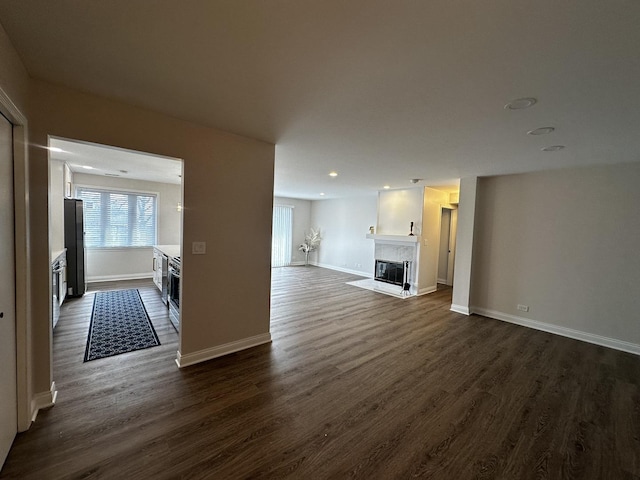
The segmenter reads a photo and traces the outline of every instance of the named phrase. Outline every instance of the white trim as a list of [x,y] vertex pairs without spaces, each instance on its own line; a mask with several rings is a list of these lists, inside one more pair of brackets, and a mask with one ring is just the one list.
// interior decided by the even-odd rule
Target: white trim
[[373,239],[377,243],[407,244],[420,244],[421,240],[421,237],[416,235],[398,235],[370,234],[366,234],[366,239]]
[[179,368],[182,368],[209,360],[235,352],[271,342],[271,333],[267,333],[235,341],[196,352],[183,355],[178,350],[175,362]]
[[447,285],[447,280],[446,278],[442,279],[444,278],[437,278],[437,283],[443,284]]
[[32,321],[31,256],[29,252],[30,231],[29,224],[29,211],[28,120],[0,85],[0,112],[11,122],[13,139],[12,152],[14,193],[14,244],[15,266],[15,317],[17,429],[20,432],[25,431],[31,426],[31,380],[32,364],[29,352],[31,343],[29,330]]
[[58,393],[56,389],[55,380],[51,384],[50,390],[46,392],[42,392],[34,395],[31,402],[31,422],[35,421],[38,414],[41,409],[49,408],[55,405]]
[[417,295],[419,296],[429,294],[434,292],[437,291],[437,285],[433,286],[432,286],[421,288],[419,289]]
[[612,338],[590,333],[546,323],[509,314],[493,310],[476,307],[472,307],[473,312],[488,317],[542,331],[598,345],[630,353],[640,355],[640,345]]
[[132,280],[141,279],[153,278],[153,272],[149,273],[123,274],[111,275],[97,276],[87,277],[87,283],[92,283],[112,281]]
[[361,271],[353,270],[345,268],[317,262],[310,262],[310,266],[311,265],[319,267],[351,274],[360,276],[368,278],[372,278],[372,274],[369,272],[366,273]]
[[450,308],[451,311],[462,314],[466,315],[470,315],[472,313],[471,312],[469,308],[461,305],[458,305],[452,304]]

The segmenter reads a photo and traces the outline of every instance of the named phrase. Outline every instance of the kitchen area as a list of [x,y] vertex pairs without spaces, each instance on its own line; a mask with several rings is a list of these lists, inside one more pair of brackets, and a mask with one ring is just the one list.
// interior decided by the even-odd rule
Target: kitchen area
[[51,270],[51,328],[55,331],[60,315],[60,310],[70,297],[79,297],[91,291],[91,283],[136,281],[146,279],[155,284],[164,304],[167,308],[174,330],[179,330],[180,280],[180,259],[182,220],[182,161],[174,159],[51,137],[50,141],[49,180],[49,206],[50,214],[49,235]]

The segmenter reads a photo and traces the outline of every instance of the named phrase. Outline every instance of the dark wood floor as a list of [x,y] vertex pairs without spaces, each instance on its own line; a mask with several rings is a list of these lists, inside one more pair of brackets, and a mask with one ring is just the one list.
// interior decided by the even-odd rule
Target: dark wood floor
[[92,295],[67,303],[54,337],[54,375],[60,392],[56,406],[42,413],[29,431],[18,436],[0,478],[32,479],[101,478],[105,479],[242,478],[340,479],[345,478],[378,479],[411,478],[457,479],[488,478],[517,479],[640,479],[640,357],[477,316],[466,317],[449,311],[451,290],[445,289],[427,296],[402,300],[345,285],[354,276],[313,267],[293,267],[273,270],[272,343],[181,370],[174,363],[177,340],[152,284],[138,284],[163,346],[86,363],[82,363]]

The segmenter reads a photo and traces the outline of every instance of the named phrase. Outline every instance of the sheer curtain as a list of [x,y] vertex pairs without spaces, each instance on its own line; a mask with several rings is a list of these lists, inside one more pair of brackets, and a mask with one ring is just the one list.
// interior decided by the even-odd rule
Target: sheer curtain
[[293,206],[274,205],[273,210],[272,245],[272,267],[279,267],[291,265],[292,239],[292,218]]

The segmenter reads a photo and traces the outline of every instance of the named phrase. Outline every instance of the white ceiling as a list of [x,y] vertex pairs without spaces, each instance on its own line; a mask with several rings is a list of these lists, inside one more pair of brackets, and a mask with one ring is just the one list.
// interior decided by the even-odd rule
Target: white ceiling
[[181,184],[182,161],[161,156],[142,153],[129,150],[52,137],[49,140],[49,155],[51,159],[65,162],[70,168],[72,172],[86,174],[107,176],[174,184]]
[[[500,0],[489,2],[473,0],[244,0],[193,0],[187,1],[141,0],[126,2],[92,2],[33,0],[3,0],[0,4],[0,20],[32,76],[135,104],[199,123],[276,143],[276,194],[302,198],[334,197],[372,193],[388,183],[392,188],[409,186],[409,178],[423,178],[429,185],[448,185],[463,176],[522,172],[561,167],[640,161],[640,2],[633,0]],[[502,108],[509,100],[534,96],[539,102],[528,110],[509,111]],[[530,137],[525,132],[549,124],[557,130],[548,136]],[[541,147],[556,144],[567,145],[561,152],[542,152]],[[332,169],[340,174],[334,179],[327,175]]]

